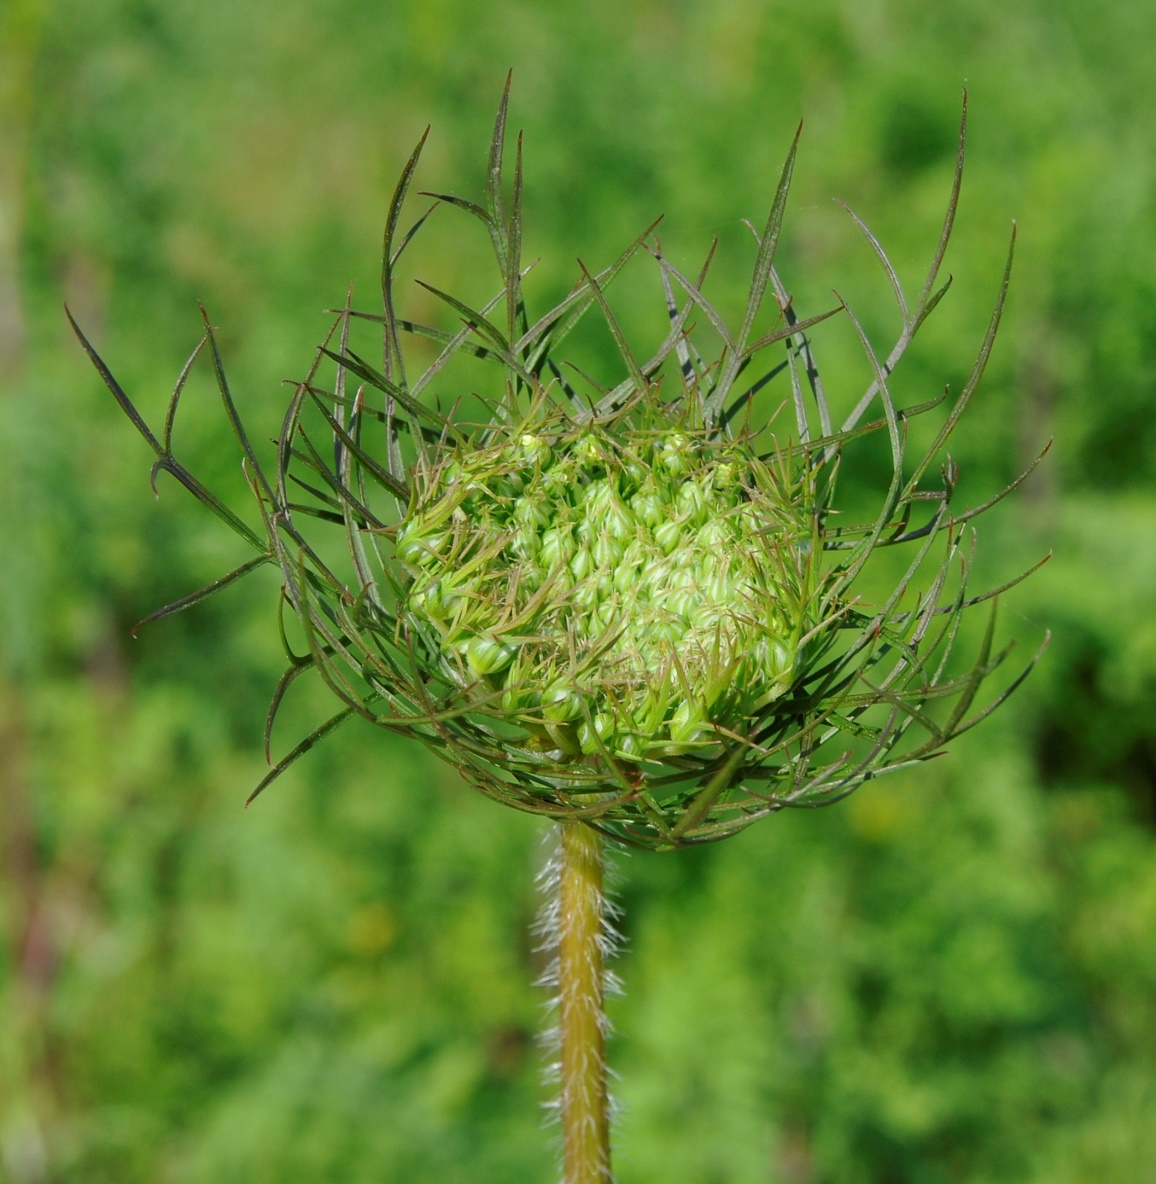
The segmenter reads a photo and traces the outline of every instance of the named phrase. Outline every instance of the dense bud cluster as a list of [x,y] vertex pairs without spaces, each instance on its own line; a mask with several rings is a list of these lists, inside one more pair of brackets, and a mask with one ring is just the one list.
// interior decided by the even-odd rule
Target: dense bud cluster
[[745,440],[715,440],[668,422],[607,429],[588,425],[555,431],[531,422],[483,449],[454,454],[418,477],[411,509],[397,535],[396,555],[411,578],[400,617],[406,627],[439,653],[450,677],[491,697],[527,730],[530,744],[569,758],[602,753],[630,761],[711,749],[723,732],[742,732],[755,714],[790,688],[812,619],[817,585],[815,523],[788,481],[759,460]]

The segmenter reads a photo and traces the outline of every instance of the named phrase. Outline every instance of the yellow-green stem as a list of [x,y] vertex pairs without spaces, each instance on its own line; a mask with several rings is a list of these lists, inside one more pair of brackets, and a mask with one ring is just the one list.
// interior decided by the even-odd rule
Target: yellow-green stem
[[561,1117],[564,1145],[564,1184],[607,1184],[611,1182],[604,1001],[604,872],[603,839],[596,831],[576,820],[561,824],[561,861],[559,891],[559,1018],[561,1042]]

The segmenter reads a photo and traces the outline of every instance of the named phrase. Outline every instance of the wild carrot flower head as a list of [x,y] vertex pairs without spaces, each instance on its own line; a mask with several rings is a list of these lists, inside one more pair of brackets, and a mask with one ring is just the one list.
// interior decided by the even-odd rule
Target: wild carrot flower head
[[[256,793],[328,733],[355,716],[424,741],[488,796],[552,818],[576,816],[629,844],[667,848],[720,838],[781,807],[833,802],[869,779],[930,756],[993,709],[1024,675],[976,710],[977,691],[1007,653],[993,651],[993,619],[962,670],[952,657],[965,613],[1003,590],[970,594],[965,524],[1009,491],[962,513],[951,507],[957,473],[944,447],[982,376],[1000,319],[1012,256],[971,376],[954,398],[897,408],[888,379],[950,283],[937,283],[954,218],[963,162],[963,131],[948,212],[924,286],[911,304],[880,245],[856,218],[891,285],[903,328],[887,354],[877,354],[846,305],[801,319],[774,262],[796,154],[792,145],[764,228],[756,233],[751,284],[741,319],[729,324],[704,292],[710,260],[691,278],[665,257],[651,225],[600,273],[583,269],[566,299],[532,319],[523,292],[521,139],[510,189],[503,179],[508,88],[492,138],[484,204],[442,194],[403,233],[401,217],[425,138],[410,157],[390,204],[384,246],[381,312],[343,309],[288,404],[272,465],[262,463],[243,429],[210,324],[176,386],[163,433],[156,436],[77,328],[106,384],[167,470],[256,549],[248,564],[153,616],[182,609],[268,562],[283,573],[282,605],[298,617],[306,642],[277,687],[269,721],[296,677],[315,670],[341,700],[339,710],[277,763]],[[400,312],[396,268],[438,206],[451,206],[477,222],[490,240],[503,283],[481,308],[425,284],[450,314],[447,324],[424,324]],[[209,490],[173,455],[171,426],[190,366],[206,348],[260,513],[257,529]],[[848,319],[872,368],[869,388],[836,419],[816,363],[810,329],[835,314]],[[650,356],[638,357],[613,311],[606,289],[634,259],[658,270],[669,328]],[[864,435],[886,436],[892,473],[871,519],[856,525],[837,518],[836,475]],[[565,344],[577,323],[599,316],[617,345],[621,380],[604,389],[566,365]],[[893,546],[910,553],[892,593],[869,604],[857,586],[871,556]],[[782,385],[787,413],[771,425],[751,425],[756,396],[774,380]],[[445,385],[468,357],[497,378],[492,396]],[[923,414],[942,417],[927,452],[907,456],[907,425]],[[353,350],[351,332],[368,321],[384,333],[380,367]],[[465,398],[486,410],[476,423],[439,408]],[[415,369],[411,340],[424,344],[424,367]]]

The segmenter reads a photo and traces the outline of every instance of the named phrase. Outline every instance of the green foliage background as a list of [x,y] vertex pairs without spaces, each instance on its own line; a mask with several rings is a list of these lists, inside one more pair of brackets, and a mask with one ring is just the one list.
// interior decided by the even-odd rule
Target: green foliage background
[[[601,267],[660,211],[667,253],[689,267],[721,236],[715,291],[741,298],[745,216],[762,219],[796,121],[807,120],[782,263],[802,306],[814,312],[837,284],[877,335],[893,328],[885,282],[833,195],[863,214],[911,282],[931,253],[947,194],[961,85],[971,90],[969,165],[950,267],[958,284],[914,351],[901,394],[922,399],[964,376],[994,298],[1010,218],[1020,218],[1021,247],[1007,320],[987,380],[956,441],[964,502],[982,501],[1054,435],[1058,447],[1019,497],[979,522],[981,576],[998,582],[1053,549],[1053,563],[1008,598],[1002,627],[1028,650],[1054,629],[1046,661],[1010,707],[920,772],[869,786],[841,808],[781,815],[714,849],[620,861],[628,994],[614,1006],[623,1184],[1145,1183],[1156,1164],[1156,226],[1150,63],[1156,53],[1156,8],[1123,0],[760,3],[756,0],[269,2],[2,0],[0,26],[0,1177],[18,1184],[543,1181],[555,1171],[540,1127],[533,916],[542,827],[471,795],[420,749],[354,727],[298,765],[248,814],[239,805],[263,772],[260,725],[279,666],[270,574],[130,639],[132,622],[244,558],[219,526],[168,482],[157,505],[147,491],[148,456],[65,330],[63,298],[151,417],[199,334],[195,299],[209,306],[255,438],[276,430],[285,378],[297,377],[350,279],[370,304],[385,202],[408,149],[431,121],[423,185],[476,196],[500,82],[514,65],[513,124],[526,129],[528,257],[542,255],[541,289],[564,292],[582,259]],[[243,498],[238,460],[204,381],[189,391],[181,441],[194,469]],[[493,282],[452,233],[428,256],[424,274],[452,292]],[[303,691],[277,739],[284,746],[322,705]],[[854,380],[854,346],[832,334],[834,374]]]

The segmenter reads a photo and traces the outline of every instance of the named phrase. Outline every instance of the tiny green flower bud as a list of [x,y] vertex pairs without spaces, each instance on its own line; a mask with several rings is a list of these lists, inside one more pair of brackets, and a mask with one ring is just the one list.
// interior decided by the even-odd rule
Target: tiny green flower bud
[[676,709],[670,721],[670,738],[676,745],[692,744],[707,731],[707,722],[704,718],[702,707],[685,699]]
[[624,549],[619,540],[606,534],[600,536],[595,540],[592,550],[592,555],[595,565],[602,568],[615,566],[621,559]]
[[659,454],[660,459],[663,464],[673,475],[678,476],[686,472],[689,467],[689,440],[685,435],[679,432],[672,432],[662,443]]
[[621,501],[614,496],[607,507],[604,518],[603,527],[606,534],[624,544],[632,538],[636,532],[636,524],[633,516],[627,508]]
[[664,602],[664,607],[671,613],[684,618],[688,617],[699,599],[694,590],[687,587],[677,587],[672,589]]
[[462,468],[461,463],[455,460],[450,462],[444,466],[441,472],[440,482],[440,486],[443,491],[448,491],[456,487],[462,474]]
[[402,526],[397,534],[395,544],[395,553],[399,561],[412,568],[418,568],[425,548],[418,528],[416,524],[409,523]]
[[541,545],[541,561],[548,571],[561,566],[568,561],[573,545],[569,529],[565,527],[552,527],[543,533]]
[[670,555],[682,538],[685,524],[675,519],[669,519],[659,524],[655,531],[655,539],[664,555]]
[[637,592],[640,582],[638,557],[632,554],[632,545],[626,548],[621,559],[615,569],[612,578],[613,587],[620,593],[625,593],[632,590]]
[[591,554],[589,548],[585,545],[579,545],[569,560],[569,568],[576,581],[581,581],[591,569]]
[[704,523],[698,532],[697,545],[708,552],[722,551],[732,540],[732,534],[725,521],[718,519],[712,519]]
[[573,685],[561,679],[547,688],[542,697],[542,714],[549,722],[558,724],[573,722],[581,717],[583,699]]
[[582,501],[588,515],[596,516],[604,512],[608,504],[614,495],[612,484],[608,479],[602,478],[591,482],[585,488]]
[[655,528],[669,517],[669,505],[665,503],[654,489],[644,487],[631,498],[630,507],[637,519],[651,528]]
[[464,650],[466,659],[471,671],[480,676],[485,676],[500,672],[511,663],[517,652],[516,647],[485,636],[477,636],[470,639],[465,645]]
[[537,531],[543,530],[550,523],[550,517],[543,497],[524,494],[517,500],[514,510],[514,518],[520,525],[532,528]]
[[528,559],[534,558],[541,548],[541,538],[533,529],[523,527],[513,533],[510,544],[513,551],[519,558]]
[[533,433],[523,433],[519,439],[521,450],[521,459],[525,462],[531,463],[543,467],[549,464],[552,454],[549,442],[541,436]]
[[697,519],[703,508],[706,501],[706,496],[699,483],[693,480],[688,480],[683,483],[679,489],[677,499],[677,504],[681,513],[692,519]]
[[601,464],[603,458],[600,446],[596,438],[592,433],[588,433],[577,440],[574,446],[574,457],[578,464],[585,469],[593,470]]
[[635,455],[628,453],[623,458],[623,472],[630,487],[637,488],[646,480],[650,473],[649,466],[645,464]]
[[593,726],[584,720],[578,727],[578,741],[583,753],[588,755],[596,753],[605,748],[613,748],[614,720],[608,713],[597,713],[593,718]]
[[576,582],[570,594],[571,601],[576,608],[585,613],[594,613],[600,601],[600,593],[598,581],[594,578],[588,576]]

